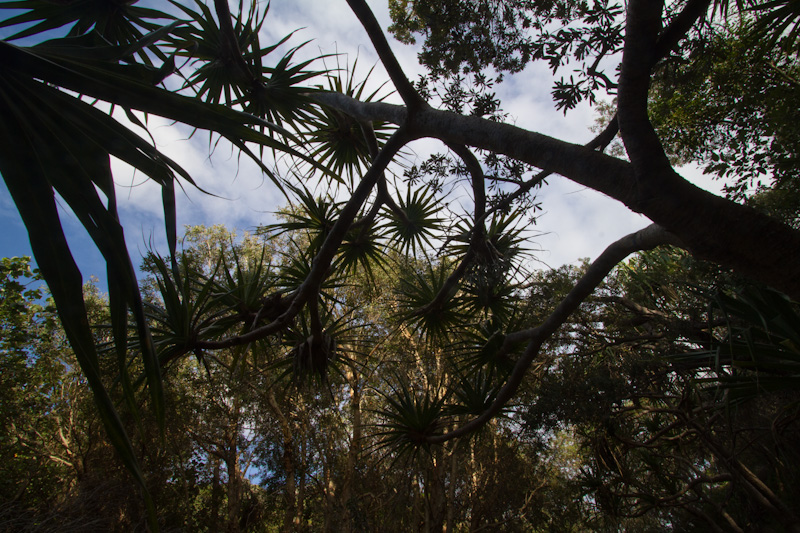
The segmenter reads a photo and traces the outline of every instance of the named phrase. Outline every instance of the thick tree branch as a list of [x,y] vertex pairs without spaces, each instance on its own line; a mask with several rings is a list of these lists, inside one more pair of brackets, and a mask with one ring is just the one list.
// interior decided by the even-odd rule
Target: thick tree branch
[[408,79],[403,71],[386,38],[380,25],[369,7],[364,0],[347,0],[352,11],[358,18],[368,35],[380,59],[399,94],[405,104],[412,111],[427,105]]
[[[658,137],[648,117],[647,108],[651,69],[656,60],[656,44],[661,27],[661,15],[663,8],[663,1],[649,0],[633,0],[628,3],[626,22],[626,31],[620,75],[617,111],[620,133],[630,160],[636,170],[653,169],[672,169]],[[653,175],[647,175],[648,180],[653,180]]]
[[[740,273],[772,286],[800,300],[800,232],[755,210],[716,196],[689,183],[670,168],[662,169],[660,176],[654,178],[635,172],[632,164],[584,147],[506,124],[429,108],[416,112],[410,122],[410,134],[416,138],[431,137],[453,144],[460,144],[489,150],[564,176],[575,182],[605,194],[621,202],[634,211],[643,214],[679,238],[683,247],[697,257],[736,269]],[[341,94],[328,93],[314,97],[320,102],[354,114],[363,120],[382,120],[399,124],[405,121],[407,115],[405,107],[382,103],[362,103]]]
[[[661,33],[656,42],[651,68],[659,61],[667,56],[694,25],[708,10],[711,0],[689,0],[682,11],[674,17],[666,29]],[[607,147],[619,131],[617,115],[616,113],[605,129],[585,146],[602,151]]]
[[633,252],[651,249],[664,244],[675,244],[675,237],[657,225],[651,225],[641,230],[628,235],[612,244],[591,264],[586,272],[548,318],[538,327],[507,335],[499,351],[501,355],[510,352],[513,346],[522,341],[528,341],[528,346],[517,362],[505,385],[501,388],[492,404],[484,413],[460,427],[445,434],[428,438],[426,442],[439,443],[468,434],[480,428],[500,412],[517,391],[527,371],[538,356],[540,348],[607,276],[615,266]]
[[480,163],[476,157],[466,146],[462,145],[449,144],[448,147],[461,159],[470,175],[473,193],[475,226],[477,229],[479,221],[482,225],[486,206],[485,181],[485,176],[481,167]]
[[333,108],[350,116],[360,122],[386,121],[396,125],[404,124],[408,115],[407,110],[404,106],[373,101],[363,102],[339,92],[319,92],[304,94],[320,104]]
[[712,0],[688,0],[686,4],[681,12],[675,16],[659,37],[655,47],[655,59],[659,60],[664,58],[672,51],[695,24],[700,19],[707,13]]
[[[459,144],[493,151],[564,176],[586,186],[627,202],[632,201],[633,173],[630,164],[587,147],[570,143],[508,124],[496,122],[479,117],[461,115],[447,111],[428,108],[415,114],[409,125],[411,134],[416,138],[429,137],[436,138],[447,144]],[[399,125],[405,123],[408,115],[406,107],[378,102],[362,102],[340,93],[321,93],[312,96],[319,103],[333,107],[359,120],[372,121],[384,121]]]

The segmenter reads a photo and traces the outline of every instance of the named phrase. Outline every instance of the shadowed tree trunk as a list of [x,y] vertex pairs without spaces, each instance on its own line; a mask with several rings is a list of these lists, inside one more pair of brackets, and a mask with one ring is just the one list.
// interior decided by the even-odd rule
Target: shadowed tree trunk
[[294,451],[295,442],[290,422],[279,406],[272,389],[268,389],[266,393],[268,405],[279,422],[282,439],[282,465],[284,470],[285,482],[283,493],[284,501],[284,511],[282,531],[288,533],[295,530],[295,518],[297,511],[296,462]]

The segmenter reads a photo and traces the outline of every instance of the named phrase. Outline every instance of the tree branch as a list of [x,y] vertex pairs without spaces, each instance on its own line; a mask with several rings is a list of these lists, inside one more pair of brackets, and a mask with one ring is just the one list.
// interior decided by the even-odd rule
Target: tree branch
[[428,443],[441,443],[470,433],[480,428],[500,412],[517,391],[527,371],[536,358],[543,343],[554,333],[607,276],[616,265],[633,252],[651,249],[664,244],[675,244],[676,237],[654,224],[628,235],[613,243],[591,264],[586,272],[548,318],[538,327],[507,335],[499,351],[500,355],[510,352],[511,348],[521,341],[527,340],[529,343],[524,353],[518,360],[505,385],[501,388],[492,404],[484,413],[460,427],[445,434],[427,438]]
[[680,41],[691,29],[697,21],[707,13],[712,0],[689,0],[679,14],[675,16],[659,37],[655,46],[655,59],[660,60],[667,56],[677,45]]
[[477,229],[479,222],[482,226],[486,205],[485,182],[485,177],[479,161],[473,153],[464,145],[448,144],[448,147],[460,157],[470,175],[474,200],[474,210],[475,226]]
[[[620,134],[631,162],[637,171],[672,169],[655,130],[649,120],[647,112],[648,96],[651,69],[656,60],[656,44],[661,27],[661,15],[663,8],[663,0],[631,0],[628,4],[626,22],[626,29],[620,75],[617,110]],[[648,175],[648,179],[652,180],[653,176]]]
[[193,347],[204,349],[222,349],[249,343],[279,332],[289,325],[308,301],[318,293],[320,287],[327,275],[330,266],[347,232],[381,176],[398,151],[410,140],[404,128],[400,127],[386,143],[342,210],[314,259],[309,274],[294,294],[291,302],[283,313],[270,323],[243,334],[220,340],[198,340]]
[[422,98],[405,75],[400,65],[392,51],[380,25],[365,0],[347,0],[352,11],[358,18],[368,35],[380,59],[399,94],[408,108],[412,112],[421,107],[427,107],[427,103]]
[[462,145],[448,145],[464,162],[471,176],[475,200],[475,223],[470,235],[469,245],[466,253],[458,266],[445,281],[441,288],[432,301],[412,313],[411,317],[421,316],[438,309],[464,275],[475,256],[475,248],[478,240],[482,239],[485,234],[484,223],[486,215],[485,210],[485,178],[479,162],[469,149]]
[[[714,195],[686,181],[669,167],[660,169],[660,175],[654,178],[643,171],[635,172],[633,164],[596,151],[586,146],[576,145],[511,125],[429,108],[425,108],[414,115],[409,133],[413,138],[430,137],[439,139],[446,143],[461,144],[492,151],[566,177],[574,182],[607,195],[623,203],[635,212],[641,213],[679,238],[683,247],[697,257],[733,268],[742,274],[772,286],[800,300],[800,243],[800,232],[756,210]],[[363,103],[342,94],[326,93],[314,97],[320,102],[355,114],[360,119],[386,121],[402,125],[407,115],[405,107],[382,103]]]
[[[362,228],[362,233],[370,228],[382,206],[385,205],[398,217],[407,222],[407,218],[405,214],[391,197],[387,188],[385,170],[377,181],[377,193],[375,201],[370,211],[363,217],[352,224],[352,229]],[[369,150],[371,158],[374,160],[379,155],[379,147],[373,126],[370,122],[361,122],[360,126]]]

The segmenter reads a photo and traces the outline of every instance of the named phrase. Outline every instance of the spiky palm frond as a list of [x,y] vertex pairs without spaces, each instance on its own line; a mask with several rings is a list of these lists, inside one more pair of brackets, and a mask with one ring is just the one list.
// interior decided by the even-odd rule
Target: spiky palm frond
[[[455,225],[455,235],[449,248],[452,254],[465,255],[470,247],[475,255],[473,272],[496,275],[506,273],[521,257],[524,249],[522,245],[525,239],[523,234],[524,228],[521,224],[524,214],[520,211],[516,210],[509,213],[494,213],[488,221],[488,227],[475,230],[472,220],[463,220]],[[479,239],[474,238],[477,230]]]
[[442,206],[433,189],[429,187],[421,188],[407,191],[405,199],[400,201],[398,206],[400,214],[388,209],[388,220],[386,225],[391,236],[391,241],[404,253],[410,252],[415,256],[419,247],[420,250],[433,247],[431,241],[434,237],[434,233],[441,228],[441,220],[437,215],[442,211]]
[[449,338],[456,329],[464,325],[467,318],[461,310],[462,299],[457,293],[457,286],[452,288],[439,305],[430,306],[444,287],[450,273],[452,269],[443,261],[435,266],[429,263],[418,269],[413,267],[401,275],[398,291],[399,308],[403,314],[403,320],[406,320],[430,342],[443,341]]
[[253,86],[251,92],[245,97],[244,111],[278,124],[287,124],[297,129],[304,123],[313,119],[314,114],[310,106],[313,94],[318,90],[314,87],[303,86],[307,82],[321,75],[324,71],[314,70],[307,70],[318,58],[292,64],[293,56],[306,42],[287,51],[273,66],[263,66],[261,73],[265,81],[260,84]]
[[177,39],[174,43],[177,55],[189,57],[195,69],[185,82],[185,86],[193,89],[198,97],[208,102],[232,106],[281,126],[295,126],[311,118],[309,94],[315,89],[301,86],[323,72],[306,69],[317,59],[305,61],[293,66],[292,60],[300,45],[283,54],[273,66],[267,64],[267,57],[288,41],[294,33],[288,34],[273,44],[262,47],[259,34],[269,12],[269,3],[262,12],[256,2],[251,3],[250,10],[239,9],[233,20],[234,42],[215,19],[210,8],[202,2],[197,2],[197,11],[177,1],[172,2],[189,17],[190,23],[176,30]]
[[299,205],[280,213],[284,221],[258,228],[256,234],[267,234],[280,235],[287,232],[293,240],[299,237],[295,234],[299,234],[308,240],[307,248],[312,256],[322,245],[336,221],[342,204],[329,197],[316,196],[301,183],[299,186],[287,185],[287,189],[291,191],[299,200]]
[[472,316],[484,318],[491,317],[496,317],[506,321],[514,311],[518,298],[517,294],[518,290],[516,283],[507,279],[489,280],[485,277],[473,278],[463,285],[463,299],[465,312]]
[[[133,123],[145,127],[133,112],[153,114],[197,128],[215,132],[250,157],[280,186],[272,171],[245,144],[252,143],[303,159],[316,168],[320,166],[277,136],[264,135],[265,128],[299,145],[292,133],[263,119],[163,89],[164,78],[175,71],[174,57],[163,52],[168,41],[181,50],[177,21],[163,26],[156,19],[173,20],[160,11],[136,7],[129,1],[74,0],[69,2],[32,0],[3,3],[0,7],[25,10],[0,23],[4,28],[18,25],[23,28],[14,35],[15,43],[37,42],[31,47],[0,40],[0,117],[0,172],[27,228],[36,261],[53,294],[66,334],[92,389],[111,440],[138,481],[144,486],[130,442],[98,373],[98,359],[83,300],[82,276],[73,258],[62,227],[56,200],[58,194],[82,223],[107,262],[112,326],[119,354],[127,353],[127,316],[130,310],[138,328],[138,343],[153,410],[163,428],[164,402],[159,362],[118,215],[110,158],[117,157],[161,185],[170,254],[174,256],[176,242],[175,183],[180,177],[192,184],[190,175],[136,133],[96,106],[84,101],[85,96],[124,109]],[[175,318],[168,327],[172,339],[192,332],[180,321],[200,314],[185,314],[182,319]],[[188,294],[172,295],[174,311],[190,299]],[[295,70],[292,79],[308,80]],[[47,40],[51,29],[58,37]]]
[[[314,258],[313,251],[292,241],[286,251],[281,253],[283,261],[276,273],[275,287],[285,293],[291,293],[298,290],[310,273]],[[320,295],[322,299],[332,301],[335,289],[344,285],[344,281],[337,275],[327,277],[320,287]]]
[[451,390],[454,403],[448,404],[445,411],[452,415],[461,415],[478,416],[486,412],[495,399],[502,383],[493,372],[481,370],[461,376]]
[[[336,316],[332,309],[320,305],[319,323],[314,326],[312,314],[302,313],[293,326],[282,335],[283,346],[289,350],[285,358],[276,362],[272,367],[285,369],[281,377],[292,375],[296,381],[305,378],[318,378],[325,381],[331,370],[343,375],[343,366],[355,367],[358,355],[363,356],[368,346],[364,337],[358,333],[365,325],[357,323],[350,315]],[[313,333],[316,327],[319,334]]]
[[270,264],[265,264],[265,258],[266,250],[262,250],[261,256],[254,260],[241,257],[240,253],[234,248],[227,254],[223,252],[220,254],[221,268],[221,275],[217,285],[219,292],[214,295],[215,302],[222,307],[234,310],[242,316],[250,316],[255,314],[261,307],[268,292],[274,288],[274,277],[271,273]]
[[[213,276],[207,277],[198,272],[186,269],[177,272],[171,268],[163,258],[152,253],[147,260],[154,267],[160,301],[147,302],[148,317],[152,323],[151,330],[155,344],[158,349],[160,366],[164,366],[190,351],[192,342],[201,336],[218,335],[227,327],[215,319],[228,312],[227,310],[220,312],[213,302],[213,296],[217,286]],[[220,265],[218,261],[215,272],[219,269]]]
[[796,0],[772,0],[761,2],[750,1],[747,10],[756,15],[756,20],[753,25],[754,31],[765,39],[768,47],[774,47],[780,43],[785,48],[790,50],[795,48],[800,37],[800,3]]
[[374,280],[373,267],[385,268],[386,256],[385,247],[381,236],[373,225],[369,226],[357,227],[349,230],[340,247],[339,252],[334,263],[334,268],[341,270],[347,274],[353,274],[361,270],[366,273],[368,280]]
[[[374,148],[379,149],[388,139],[395,127],[384,123],[361,124],[351,117],[327,107],[322,107],[316,110],[313,120],[309,124],[305,138],[310,148],[309,156],[330,168],[335,176],[346,176],[352,190],[356,180],[368,166],[372,159],[371,143],[375,143]],[[352,69],[338,67],[328,74],[326,85],[317,87],[318,91],[338,92],[364,102],[381,101],[383,97],[377,97],[385,84],[369,94],[365,90],[374,67],[370,69],[360,82],[356,80],[358,63],[356,59]]]
[[[135,1],[125,0],[79,0],[68,2],[56,2],[44,0],[22,0],[1,3],[0,9],[26,10],[21,13],[0,22],[0,28],[23,25],[19,31],[5,39],[9,41],[20,40],[55,30],[63,29],[67,31],[66,37],[78,37],[93,33],[101,36],[104,41],[112,45],[132,45],[143,39],[145,35],[163,26],[155,20],[175,20],[172,15],[155,9],[137,6]],[[152,64],[148,53],[153,53],[163,61],[167,58],[156,46],[148,46],[131,51],[146,64]]]
[[454,350],[460,370],[466,374],[484,370],[491,375],[505,376],[510,373],[514,365],[514,357],[519,349],[504,355],[500,355],[500,350],[505,340],[505,332],[517,330],[520,325],[517,320],[503,321],[493,316],[490,320],[480,323],[475,327],[466,329],[462,332],[458,343],[454,346]]
[[376,424],[378,441],[375,450],[385,449],[396,454],[400,457],[414,457],[422,450],[429,451],[430,447],[426,439],[440,433],[443,427],[442,420],[444,413],[445,399],[432,397],[430,393],[420,394],[412,392],[407,383],[401,379],[398,387],[392,387],[389,393],[380,392],[388,405],[384,408],[373,411],[380,418],[380,422]]
[[792,302],[787,296],[769,288],[746,287],[731,296],[721,292],[713,295],[712,308],[722,313],[728,322],[726,335],[721,339],[712,341],[711,349],[671,356],[670,360],[684,368],[697,369],[708,369],[717,375],[710,377],[703,377],[698,380],[712,387],[730,391],[730,399],[741,400],[752,398],[760,393],[800,389],[800,311],[796,302]]

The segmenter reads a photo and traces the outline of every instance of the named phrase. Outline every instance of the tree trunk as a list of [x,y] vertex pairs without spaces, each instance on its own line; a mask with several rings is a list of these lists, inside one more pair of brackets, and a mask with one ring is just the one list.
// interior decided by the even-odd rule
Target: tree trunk
[[221,502],[220,471],[220,461],[218,457],[212,455],[211,459],[212,465],[212,473],[211,503],[210,530],[215,531],[219,531],[219,514]]
[[228,441],[228,447],[225,460],[228,477],[227,490],[228,507],[227,520],[227,529],[228,533],[239,533],[239,522],[241,507],[241,501],[242,477],[239,467],[238,452],[235,437]]
[[285,482],[283,494],[284,498],[284,513],[282,531],[288,533],[294,531],[294,519],[296,512],[296,466],[294,454],[294,440],[291,425],[288,419],[279,406],[272,390],[268,388],[266,395],[268,404],[279,422],[281,430],[283,449],[282,460],[285,478]]
[[351,501],[354,496],[353,486],[356,480],[357,470],[360,461],[362,433],[361,394],[359,376],[356,371],[352,371],[348,376],[350,383],[350,406],[352,429],[352,433],[349,445],[347,458],[341,490],[340,505],[342,509],[342,531],[353,531]]
[[304,518],[305,510],[304,506],[305,500],[305,494],[307,471],[307,431],[301,439],[300,446],[301,451],[299,459],[298,478],[296,506],[296,514],[294,519],[295,527],[295,531],[303,531],[305,528],[305,522]]
[[323,532],[328,533],[332,532],[333,517],[337,513],[336,498],[338,494],[333,477],[335,466],[335,452],[331,446],[331,439],[327,439],[325,453],[323,457],[323,466],[324,501]]
[[444,459],[444,451],[441,446],[433,455],[426,479],[426,486],[425,488],[428,513],[428,524],[427,531],[435,533],[441,533],[444,527],[447,503],[444,474],[446,463]]
[[450,472],[449,481],[447,489],[446,516],[446,529],[447,533],[453,533],[455,530],[455,505],[458,470],[458,464],[456,452],[459,440],[455,440],[451,447],[451,451],[449,455],[450,463]]

